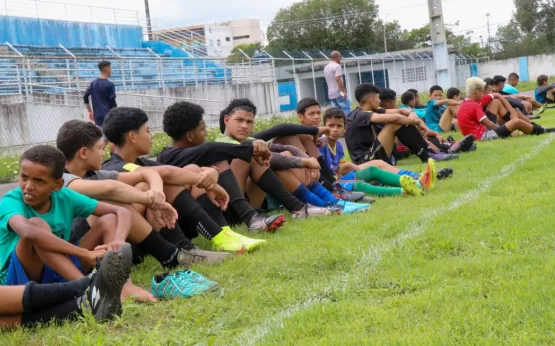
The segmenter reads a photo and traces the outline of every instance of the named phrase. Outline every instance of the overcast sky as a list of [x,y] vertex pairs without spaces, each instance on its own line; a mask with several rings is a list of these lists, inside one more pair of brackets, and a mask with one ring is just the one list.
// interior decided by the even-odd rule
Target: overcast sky
[[[264,31],[278,10],[295,2],[291,0],[275,0],[271,1],[251,0],[159,0],[149,0],[152,18],[156,19],[155,23],[162,27],[181,26],[252,17],[260,19]],[[443,7],[446,24],[453,24],[459,20],[459,26],[456,30],[465,31],[473,28],[473,36],[477,41],[480,34],[487,38],[486,13],[491,13],[490,20],[492,35],[499,24],[504,24],[509,21],[514,8],[513,1],[509,0],[443,0]],[[427,0],[375,0],[380,9],[380,18],[389,20],[398,20],[403,28],[410,29],[420,27],[428,22]],[[140,15],[144,17],[144,0],[96,0],[92,2],[88,0],[60,0],[66,2],[78,4],[121,8],[139,11]],[[8,3],[21,5],[11,5],[19,11],[32,11],[34,6],[23,7],[22,3],[31,3],[31,0],[22,0],[16,1],[10,0]],[[2,5],[0,5],[0,13],[2,13]]]

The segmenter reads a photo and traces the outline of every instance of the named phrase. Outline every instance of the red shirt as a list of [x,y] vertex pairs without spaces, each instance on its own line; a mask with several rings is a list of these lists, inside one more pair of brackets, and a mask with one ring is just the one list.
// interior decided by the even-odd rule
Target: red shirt
[[[461,132],[464,136],[471,134],[479,141],[487,130],[486,126],[481,123],[481,121],[487,118],[482,107],[483,105],[475,101],[466,99],[462,103],[459,109],[457,118],[459,127]],[[491,96],[487,95],[486,96],[491,98]]]

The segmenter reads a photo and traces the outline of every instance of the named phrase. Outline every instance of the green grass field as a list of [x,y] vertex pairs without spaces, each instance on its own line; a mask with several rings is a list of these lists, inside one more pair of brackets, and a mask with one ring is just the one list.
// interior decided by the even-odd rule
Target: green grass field
[[[555,135],[524,137],[478,144],[477,152],[462,155],[460,160],[439,164],[439,168],[452,167],[455,171],[454,178],[439,182],[436,188],[422,197],[380,198],[369,213],[291,222],[274,235],[259,235],[269,240],[269,244],[256,253],[242,256],[216,267],[196,266],[195,270],[220,283],[223,288],[220,292],[185,300],[166,301],[151,305],[126,302],[123,318],[101,326],[86,318],[79,322],[29,331],[20,330],[2,334],[2,344],[35,345],[255,345],[366,345],[375,344],[502,345],[552,344],[555,339],[555,277],[553,192],[555,187],[551,163],[555,161]],[[152,276],[163,269],[150,258],[133,272],[133,281],[148,288]],[[404,168],[420,171],[424,167],[413,158],[399,164]],[[555,110],[545,114],[539,123],[555,127]],[[245,228],[238,228],[245,235]]]

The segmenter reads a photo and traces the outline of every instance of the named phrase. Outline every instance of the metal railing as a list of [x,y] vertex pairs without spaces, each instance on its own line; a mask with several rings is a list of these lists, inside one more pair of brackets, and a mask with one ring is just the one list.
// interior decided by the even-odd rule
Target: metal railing
[[139,12],[134,10],[75,4],[45,0],[2,0],[0,3],[0,15],[47,19],[74,21],[80,22],[107,23],[133,25],[139,25]]

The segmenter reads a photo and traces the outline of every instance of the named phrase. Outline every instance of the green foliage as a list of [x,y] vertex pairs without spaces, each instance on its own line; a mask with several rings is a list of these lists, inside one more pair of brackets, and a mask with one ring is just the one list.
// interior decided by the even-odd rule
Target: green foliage
[[227,60],[227,64],[236,64],[249,60],[239,51],[242,50],[251,58],[258,52],[261,52],[263,48],[262,43],[252,43],[248,44],[242,44],[234,47],[230,55]]

